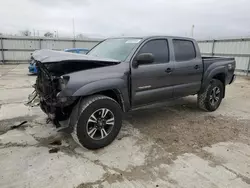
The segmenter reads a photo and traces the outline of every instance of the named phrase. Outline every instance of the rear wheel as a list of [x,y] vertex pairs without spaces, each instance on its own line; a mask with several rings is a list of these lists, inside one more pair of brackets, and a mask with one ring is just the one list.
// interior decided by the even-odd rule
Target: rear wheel
[[220,80],[214,79],[212,79],[210,83],[205,89],[202,93],[198,94],[198,106],[202,109],[208,111],[215,111],[220,105],[223,98],[224,88],[223,84]]
[[104,147],[108,145],[115,139],[119,132],[122,124],[122,111],[120,105],[116,101],[111,98],[104,96],[100,95],[97,95],[86,98],[81,101],[79,111],[78,119],[74,127],[74,131],[73,131],[72,135],[75,141],[80,144],[80,145],[89,149],[96,149]]

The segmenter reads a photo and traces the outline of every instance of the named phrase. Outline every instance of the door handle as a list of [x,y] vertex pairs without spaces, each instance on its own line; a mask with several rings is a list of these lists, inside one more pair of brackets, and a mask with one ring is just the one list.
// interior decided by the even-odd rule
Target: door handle
[[199,69],[201,67],[199,65],[195,65],[194,68],[195,69]]
[[170,68],[168,68],[164,71],[169,74],[172,72],[172,69]]

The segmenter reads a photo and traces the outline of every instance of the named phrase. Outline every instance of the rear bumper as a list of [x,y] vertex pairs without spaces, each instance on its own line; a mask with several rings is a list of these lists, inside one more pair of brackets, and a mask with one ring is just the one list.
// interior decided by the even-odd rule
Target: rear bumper
[[235,81],[236,77],[236,75],[234,74],[231,79],[229,83],[230,84],[231,84]]

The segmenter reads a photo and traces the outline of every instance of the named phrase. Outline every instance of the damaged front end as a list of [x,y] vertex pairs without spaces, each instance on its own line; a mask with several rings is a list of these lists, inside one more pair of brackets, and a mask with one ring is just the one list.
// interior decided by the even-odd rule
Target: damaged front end
[[40,105],[40,107],[44,113],[48,114],[48,121],[52,121],[56,126],[56,127],[60,127],[59,121],[64,121],[68,119],[74,106],[77,102],[79,98],[71,96],[69,97],[59,97],[58,94],[66,87],[67,83],[69,80],[69,76],[62,76],[51,73],[46,66],[40,62],[36,62],[38,73],[33,93],[29,96],[30,101],[26,104],[28,104],[32,106],[36,105]]
[[[101,59],[101,58],[64,52],[49,50],[40,50],[33,53],[33,57],[36,63],[37,68],[38,72],[36,82],[34,86],[35,91],[29,96],[30,101],[27,104],[31,106],[35,105],[39,105],[43,112],[44,112],[48,115],[48,119],[54,123],[57,127],[61,127],[60,126],[59,122],[63,121],[68,120],[74,107],[78,102],[81,96],[74,96],[74,93],[86,83],[85,76],[83,80],[84,73],[81,71],[99,68],[102,67],[114,65],[120,63],[119,61],[107,59]],[[76,75],[73,74],[78,72],[78,74]]]

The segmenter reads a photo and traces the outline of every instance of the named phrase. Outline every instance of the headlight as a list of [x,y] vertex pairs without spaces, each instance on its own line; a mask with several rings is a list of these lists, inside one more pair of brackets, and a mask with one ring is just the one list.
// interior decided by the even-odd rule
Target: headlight
[[60,91],[64,89],[65,89],[70,77],[68,76],[61,76],[58,81],[59,81],[59,88],[58,88]]

